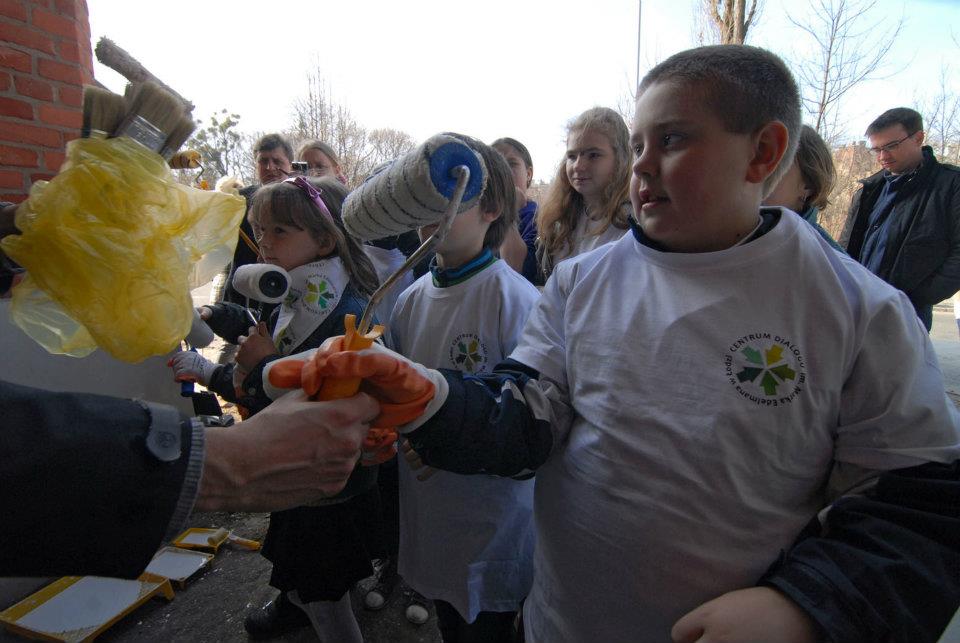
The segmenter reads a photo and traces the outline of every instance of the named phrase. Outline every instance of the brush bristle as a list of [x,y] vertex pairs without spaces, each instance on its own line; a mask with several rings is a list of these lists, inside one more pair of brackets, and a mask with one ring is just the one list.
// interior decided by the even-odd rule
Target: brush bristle
[[147,81],[130,87],[125,97],[127,106],[126,115],[114,133],[117,136],[131,136],[152,150],[159,152],[165,147],[165,143],[175,128],[177,128],[183,115],[184,105],[178,98],[155,83]]
[[176,126],[171,132],[164,145],[164,150],[166,155],[176,152],[187,140],[196,128],[196,123],[190,115],[184,114],[180,118]]
[[129,111],[137,114],[167,134],[171,133],[178,124],[183,112],[183,103],[172,94],[153,82],[144,82],[135,94]]
[[124,98],[108,90],[86,84],[83,89],[83,126],[82,136],[89,137],[92,132],[102,132],[108,134],[114,131],[124,115],[125,111]]

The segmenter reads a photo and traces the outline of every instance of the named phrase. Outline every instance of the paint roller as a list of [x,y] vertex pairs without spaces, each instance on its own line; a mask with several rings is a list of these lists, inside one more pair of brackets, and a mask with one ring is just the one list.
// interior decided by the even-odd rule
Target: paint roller
[[456,137],[446,134],[439,134],[432,137],[415,149],[386,166],[370,177],[347,198],[343,210],[343,223],[349,234],[363,240],[371,240],[399,234],[438,222],[442,219],[453,199],[458,179],[457,167],[465,167],[470,171],[467,184],[456,212],[460,213],[474,206],[482,193],[486,178],[485,168],[479,155]]
[[[370,346],[384,331],[380,324],[370,331],[370,322],[375,308],[392,286],[441,241],[449,230],[456,215],[473,207],[479,200],[486,182],[486,169],[481,157],[456,135],[438,134],[372,175],[346,199],[343,210],[343,223],[349,234],[364,240],[372,240],[435,224],[438,229],[373,293],[358,323],[353,315],[345,316],[344,350],[361,350]],[[360,378],[337,380],[327,378],[318,395],[319,400],[339,399],[357,394],[360,384]]]

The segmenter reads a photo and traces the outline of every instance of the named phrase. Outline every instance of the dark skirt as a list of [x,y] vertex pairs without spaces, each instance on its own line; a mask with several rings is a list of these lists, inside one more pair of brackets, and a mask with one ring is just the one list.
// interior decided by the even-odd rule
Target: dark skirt
[[339,600],[358,581],[372,574],[371,558],[380,557],[383,547],[380,519],[381,511],[379,488],[374,483],[370,488],[338,504],[314,507],[299,507],[271,514],[269,528],[261,551],[262,555],[274,564],[269,584],[282,591],[297,590],[302,602]]

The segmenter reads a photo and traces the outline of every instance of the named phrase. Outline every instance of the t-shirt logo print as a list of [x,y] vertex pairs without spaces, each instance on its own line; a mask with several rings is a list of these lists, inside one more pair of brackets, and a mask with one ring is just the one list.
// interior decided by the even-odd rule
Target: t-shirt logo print
[[796,376],[796,371],[783,361],[783,348],[777,345],[773,345],[764,351],[761,358],[761,352],[749,346],[741,351],[747,362],[756,366],[745,366],[737,375],[737,379],[741,382],[755,382],[760,375],[759,385],[764,391],[767,396],[776,396],[779,385],[787,380],[794,380]]
[[326,310],[331,300],[335,299],[335,294],[332,290],[332,288],[326,278],[313,276],[307,279],[306,288],[306,292],[303,297],[304,304],[307,308],[317,312],[321,310]]
[[450,358],[455,368],[471,373],[479,372],[483,370],[487,360],[485,347],[477,335],[466,333],[457,336],[450,347]]
[[732,342],[725,357],[725,368],[727,379],[742,397],[762,406],[778,406],[790,403],[802,392],[806,382],[803,357],[796,345],[787,338],[769,333],[756,333],[743,336]]

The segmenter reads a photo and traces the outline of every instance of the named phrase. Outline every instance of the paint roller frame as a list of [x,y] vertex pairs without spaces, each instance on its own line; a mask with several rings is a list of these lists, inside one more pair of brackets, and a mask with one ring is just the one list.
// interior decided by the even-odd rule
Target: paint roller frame
[[437,244],[441,242],[449,231],[456,216],[471,175],[470,167],[464,165],[460,165],[450,169],[451,177],[456,173],[457,181],[453,194],[435,232],[421,244],[419,248],[407,258],[405,262],[379,286],[371,296],[363,312],[357,327],[357,333],[361,336],[366,335],[369,331],[374,310],[390,289],[403,275],[426,256]]

